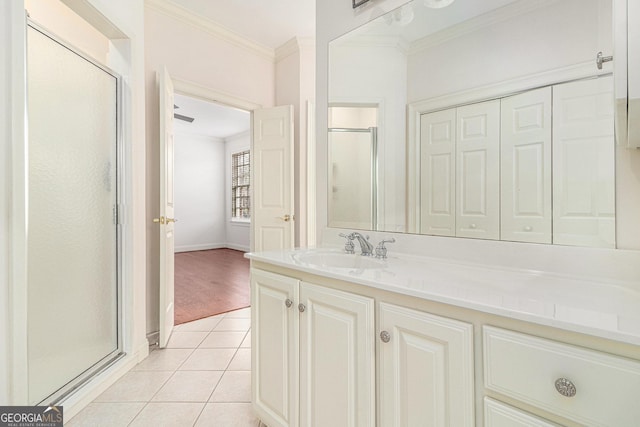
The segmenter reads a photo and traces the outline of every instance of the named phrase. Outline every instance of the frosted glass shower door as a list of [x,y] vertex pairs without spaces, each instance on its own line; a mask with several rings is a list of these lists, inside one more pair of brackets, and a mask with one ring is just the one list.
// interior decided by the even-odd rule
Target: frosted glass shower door
[[29,159],[28,256],[28,369],[29,403],[51,402],[119,354],[118,251],[118,235],[116,209],[118,201],[117,160],[118,125],[117,120],[118,78],[33,27],[28,27],[28,109],[29,131],[28,154]]
[[376,163],[377,153],[376,128],[360,129],[330,128],[328,133],[329,161],[329,175],[328,224],[333,227],[364,229],[376,229],[377,178]]

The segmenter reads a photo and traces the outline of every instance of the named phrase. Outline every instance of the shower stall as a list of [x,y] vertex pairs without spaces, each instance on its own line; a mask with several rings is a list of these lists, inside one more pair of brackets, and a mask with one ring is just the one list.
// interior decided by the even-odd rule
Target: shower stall
[[111,70],[73,49],[36,24],[30,21],[27,32],[28,197],[27,288],[28,404],[48,404],[58,402],[97,373],[122,356],[121,311],[121,259],[120,200],[122,196],[120,175],[121,161],[120,78]]

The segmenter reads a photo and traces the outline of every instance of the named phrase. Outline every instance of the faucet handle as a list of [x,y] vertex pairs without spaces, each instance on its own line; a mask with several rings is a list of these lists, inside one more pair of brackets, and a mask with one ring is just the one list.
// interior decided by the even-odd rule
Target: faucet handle
[[345,238],[346,240],[344,249],[346,253],[350,254],[354,254],[355,253],[355,249],[353,241],[354,237],[352,234],[347,235],[343,233],[339,233],[339,236]]
[[395,243],[395,238],[390,238],[392,239],[383,239],[377,246],[375,250],[375,257],[377,258],[386,259],[387,257],[387,248],[385,247],[385,243]]

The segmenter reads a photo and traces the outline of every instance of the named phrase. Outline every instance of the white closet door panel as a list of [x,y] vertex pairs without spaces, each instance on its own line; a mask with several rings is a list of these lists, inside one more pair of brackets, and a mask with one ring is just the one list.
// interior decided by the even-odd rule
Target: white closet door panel
[[551,226],[552,222],[551,201],[551,88],[547,87],[502,99],[501,108],[501,240],[507,240],[540,243],[551,243]]
[[496,100],[457,108],[457,132],[456,151],[457,155],[456,176],[457,211],[456,216],[456,235],[460,237],[468,237],[490,239],[499,239],[500,189],[500,150],[500,100]]
[[443,111],[421,115],[421,202],[420,233],[425,234],[455,236],[455,168],[456,108]]
[[600,77],[600,78],[557,85],[553,87],[553,243],[580,246],[615,247],[615,168],[614,109],[612,76]]

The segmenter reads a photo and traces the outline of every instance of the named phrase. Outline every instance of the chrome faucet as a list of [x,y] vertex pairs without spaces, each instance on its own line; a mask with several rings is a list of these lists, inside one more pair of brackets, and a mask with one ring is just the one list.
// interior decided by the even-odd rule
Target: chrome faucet
[[353,240],[354,238],[358,240],[361,250],[361,255],[366,256],[371,256],[373,253],[373,245],[368,241],[368,237],[363,236],[360,232],[352,232],[348,237]]

